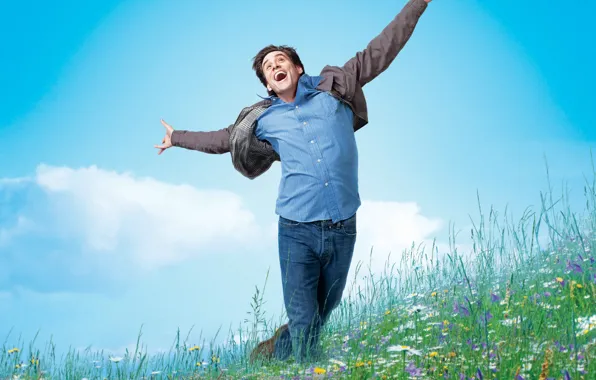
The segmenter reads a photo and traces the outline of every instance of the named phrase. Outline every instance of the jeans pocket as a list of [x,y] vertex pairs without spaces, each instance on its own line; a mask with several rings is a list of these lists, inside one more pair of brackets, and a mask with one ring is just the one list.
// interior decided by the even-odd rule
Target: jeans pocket
[[343,234],[350,236],[355,236],[357,233],[357,227],[356,214],[342,222],[340,230]]
[[282,217],[280,215],[278,224],[285,227],[294,227],[300,225],[300,222],[293,221]]

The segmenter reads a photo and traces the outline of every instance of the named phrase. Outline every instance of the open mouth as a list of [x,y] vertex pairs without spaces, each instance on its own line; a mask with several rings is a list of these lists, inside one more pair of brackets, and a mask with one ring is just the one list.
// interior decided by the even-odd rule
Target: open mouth
[[274,80],[278,81],[278,82],[282,81],[287,77],[287,73],[283,71],[278,71],[274,76]]

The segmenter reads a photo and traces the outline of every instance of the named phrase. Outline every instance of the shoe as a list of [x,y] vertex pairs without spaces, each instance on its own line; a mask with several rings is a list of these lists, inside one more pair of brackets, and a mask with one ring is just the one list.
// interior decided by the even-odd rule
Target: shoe
[[250,363],[253,364],[255,360],[259,359],[264,360],[262,359],[271,360],[275,350],[275,343],[284,331],[288,329],[288,324],[284,324],[275,331],[274,335],[270,339],[260,342],[255,349],[251,352],[250,359]]

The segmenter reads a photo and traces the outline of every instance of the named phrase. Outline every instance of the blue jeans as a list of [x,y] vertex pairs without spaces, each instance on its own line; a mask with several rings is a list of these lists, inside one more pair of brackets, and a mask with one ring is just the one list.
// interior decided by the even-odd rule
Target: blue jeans
[[351,217],[334,224],[330,220],[311,222],[295,222],[280,216],[278,224],[278,240],[284,302],[288,320],[288,328],[275,343],[275,357],[280,360],[286,360],[293,354],[298,363],[307,358],[316,358],[320,356],[319,340],[321,327],[328,321],[331,312],[339,305],[346,283],[352,259],[356,238],[356,214]]

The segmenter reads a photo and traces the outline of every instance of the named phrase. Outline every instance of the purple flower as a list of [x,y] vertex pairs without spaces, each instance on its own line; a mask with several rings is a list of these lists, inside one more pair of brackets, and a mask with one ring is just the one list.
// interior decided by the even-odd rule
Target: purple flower
[[499,295],[492,293],[491,294],[491,301],[492,303],[499,302],[501,299]]
[[463,304],[459,304],[457,301],[454,305],[453,309],[454,313],[458,314],[462,314],[466,316],[470,316],[470,313],[468,309]]
[[544,293],[544,297],[550,297],[551,295],[551,293],[547,291],[545,292]]
[[564,375],[564,379],[567,380],[571,380],[571,378],[569,372],[567,370],[563,370],[562,372]]
[[481,368],[478,368],[476,374],[476,375],[479,380],[483,380],[483,375],[480,369]]
[[566,269],[572,270],[578,273],[583,273],[581,266],[575,263],[570,262],[570,260],[567,260],[567,265]]
[[487,311],[485,314],[485,317],[486,321],[487,321],[493,318],[493,315],[489,312],[491,311]]
[[422,376],[422,369],[415,366],[414,362],[411,361],[406,367],[405,370],[407,372],[412,376]]

